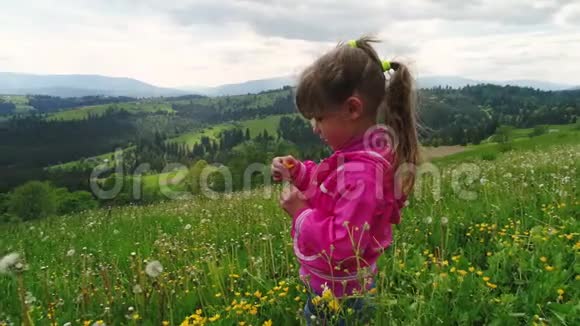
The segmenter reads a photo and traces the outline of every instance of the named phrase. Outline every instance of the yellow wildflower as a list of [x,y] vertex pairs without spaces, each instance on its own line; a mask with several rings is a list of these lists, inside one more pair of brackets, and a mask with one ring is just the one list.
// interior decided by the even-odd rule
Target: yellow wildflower
[[273,325],[272,320],[267,320],[269,321],[265,321],[262,326],[271,326]]
[[547,263],[547,258],[545,256],[541,256],[543,257],[540,257],[540,261],[545,263],[546,261]]
[[491,288],[493,289],[497,288],[497,285],[489,282],[486,282],[486,285]]
[[319,305],[322,299],[320,296],[317,296],[313,298],[312,297],[311,301],[315,306]]
[[327,301],[329,301],[333,299],[333,295],[331,290],[329,288],[325,288],[323,291],[322,296],[323,299]]
[[329,309],[336,312],[337,311],[340,309],[340,305],[337,299],[334,299],[328,303],[328,307],[331,308]]

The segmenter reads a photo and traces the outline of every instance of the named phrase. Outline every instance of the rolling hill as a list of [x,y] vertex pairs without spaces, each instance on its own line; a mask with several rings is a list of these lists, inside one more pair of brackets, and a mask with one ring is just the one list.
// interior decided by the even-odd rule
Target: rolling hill
[[[145,97],[176,96],[190,94],[196,94],[212,96],[222,96],[241,95],[257,93],[268,90],[279,89],[288,85],[293,86],[296,81],[296,76],[285,76],[227,84],[213,87],[197,86],[185,86],[178,89],[158,87],[132,78],[112,77],[97,75],[42,75],[4,72],[0,72],[0,94],[19,95],[33,94],[66,97],[75,97],[95,95],[116,96]],[[577,86],[536,80],[518,80],[496,81],[471,79],[458,76],[442,76],[434,75],[419,77],[417,81],[419,88],[447,87],[460,88],[468,85],[487,84],[519,86],[550,91],[578,88]]]
[[42,75],[4,72],[0,72],[0,94],[21,95],[33,94],[66,97],[76,97],[94,95],[119,96],[142,97],[174,96],[187,94],[186,91],[174,89],[158,87],[132,78],[116,77],[112,77],[97,75]]

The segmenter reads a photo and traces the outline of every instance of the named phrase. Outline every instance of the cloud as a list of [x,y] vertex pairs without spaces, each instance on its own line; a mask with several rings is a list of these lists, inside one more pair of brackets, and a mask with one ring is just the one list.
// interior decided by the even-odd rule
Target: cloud
[[576,27],[580,26],[580,3],[571,3],[564,6],[559,10],[555,16],[555,22],[561,26],[570,27]]
[[464,21],[478,21],[486,24],[497,23],[508,26],[531,26],[549,23],[558,12],[560,7],[572,1],[487,0],[473,1],[450,0],[442,1],[412,0],[404,1],[373,1],[345,0],[340,2],[324,0],[320,1],[291,0],[285,1],[249,1],[229,0],[220,2],[204,0],[190,2],[167,11],[179,25],[189,26],[201,23],[227,24],[245,24],[260,35],[316,41],[334,41],[366,33],[374,33],[387,29],[394,23],[405,21],[414,21],[438,19],[451,22]]
[[131,77],[163,86],[213,85],[297,74],[318,56],[335,46],[338,41],[354,38],[363,34],[373,34],[385,41],[376,47],[384,58],[399,58],[411,63],[419,76],[432,74],[451,75],[494,80],[526,78],[580,84],[580,30],[580,4],[571,0],[451,0],[435,1],[421,0],[391,1],[371,0],[317,1],[295,0],[227,0],[223,1],[197,0],[136,1],[128,0],[40,0],[32,4],[22,2],[0,5],[0,70],[39,73],[94,73],[106,75]]

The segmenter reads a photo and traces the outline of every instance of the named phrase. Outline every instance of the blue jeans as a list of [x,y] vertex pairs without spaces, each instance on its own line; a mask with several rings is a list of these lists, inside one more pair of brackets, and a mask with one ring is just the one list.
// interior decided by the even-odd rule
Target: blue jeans
[[[308,298],[304,307],[304,317],[308,326],[315,324],[316,325],[337,325],[341,326],[352,325],[364,325],[370,321],[375,315],[376,309],[372,296],[370,297],[346,298],[341,301],[342,312],[333,319],[333,314],[318,308],[312,303],[313,294],[307,293]],[[348,313],[349,308],[352,309],[352,314]],[[375,287],[374,281],[371,288]],[[318,321],[317,323],[312,321]]]

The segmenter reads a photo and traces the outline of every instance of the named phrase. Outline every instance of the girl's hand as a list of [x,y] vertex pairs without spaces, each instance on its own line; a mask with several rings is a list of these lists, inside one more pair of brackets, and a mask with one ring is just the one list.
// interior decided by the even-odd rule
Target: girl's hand
[[295,214],[303,208],[309,207],[308,203],[304,195],[293,185],[288,185],[290,186],[284,188],[281,194],[280,199],[280,206],[291,216],[295,216]]
[[286,156],[276,157],[272,160],[271,169],[272,176],[274,181],[279,182],[283,180],[290,181],[292,180],[291,173],[292,169],[297,166],[298,162],[294,157],[289,155],[290,156]]

